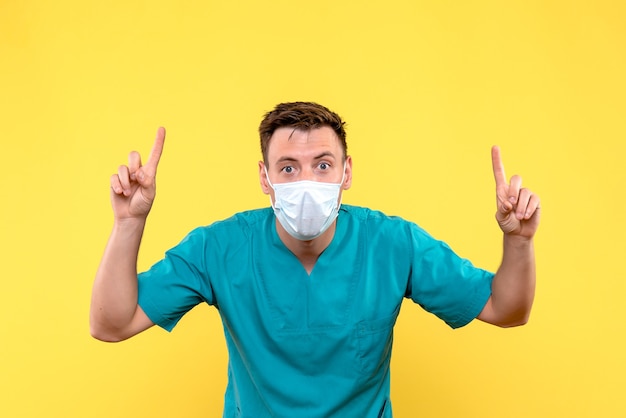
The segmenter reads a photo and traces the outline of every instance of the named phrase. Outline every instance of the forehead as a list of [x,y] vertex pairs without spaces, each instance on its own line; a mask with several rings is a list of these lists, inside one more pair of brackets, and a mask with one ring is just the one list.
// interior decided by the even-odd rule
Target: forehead
[[331,152],[337,158],[343,154],[339,138],[332,128],[324,126],[308,130],[295,129],[292,127],[282,127],[275,130],[268,144],[268,158],[269,162],[275,161],[280,158],[286,157],[297,158],[305,158],[311,155],[316,155],[321,151]]

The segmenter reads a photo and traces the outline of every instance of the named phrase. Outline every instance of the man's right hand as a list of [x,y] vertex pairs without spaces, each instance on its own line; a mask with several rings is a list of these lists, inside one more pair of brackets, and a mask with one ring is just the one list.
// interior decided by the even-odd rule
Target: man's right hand
[[113,229],[105,250],[94,282],[90,312],[90,326],[92,336],[103,341],[122,341],[154,325],[138,304],[137,258],[146,218],[152,206],[156,192],[155,178],[158,164],[162,153],[165,137],[165,128],[159,128],[148,161],[143,166],[138,152],[130,152],[128,166],[120,166],[117,173],[111,177],[111,200],[115,218]]
[[165,138],[165,128],[159,127],[150,155],[146,164],[142,166],[140,154],[134,151],[129,154],[129,166],[120,166],[117,173],[111,176],[111,202],[116,220],[135,219],[145,219],[150,211],[156,194],[156,183],[155,179],[157,168],[163,149]]

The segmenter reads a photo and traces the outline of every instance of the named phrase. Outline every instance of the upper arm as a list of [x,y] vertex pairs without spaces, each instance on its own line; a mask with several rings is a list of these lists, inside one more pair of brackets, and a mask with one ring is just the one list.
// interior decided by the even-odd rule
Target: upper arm
[[476,318],[482,321],[494,325],[499,325],[498,318],[494,311],[493,305],[492,296],[490,296],[484,306],[482,310]]
[[131,322],[128,326],[126,330],[126,335],[124,339],[129,338],[142,332],[153,326],[154,324],[141,307],[138,304],[135,313]]
[[96,339],[107,342],[119,342],[130,338],[146,330],[154,325],[154,324],[139,305],[137,305],[135,312],[131,320],[124,328],[112,329],[106,329],[103,327],[94,328],[92,325],[91,334]]
[[490,296],[481,312],[477,317],[477,319],[490,324],[505,328],[518,326],[526,324],[527,318],[521,320],[517,319],[512,319],[508,317],[501,314],[495,309],[493,301],[493,296],[494,295]]
[[491,308],[484,308],[489,303],[493,273],[476,267],[468,260],[460,257],[444,242],[436,240],[423,232],[421,234],[413,233],[413,240],[415,253],[411,268],[409,297],[429,312],[434,314],[453,328],[462,327],[483,313],[487,314]]

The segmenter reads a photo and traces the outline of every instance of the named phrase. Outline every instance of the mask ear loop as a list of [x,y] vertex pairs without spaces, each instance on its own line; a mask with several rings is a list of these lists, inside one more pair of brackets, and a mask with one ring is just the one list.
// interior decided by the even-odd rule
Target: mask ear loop
[[342,178],[340,183],[340,187],[343,186],[343,183],[345,179],[346,169],[347,165],[345,161],[344,160],[343,173]]
[[337,209],[338,211],[341,206],[343,197],[343,193],[341,189],[343,185],[345,179],[346,169],[347,163],[344,161],[343,172],[342,179],[340,183],[339,184],[339,188],[340,196],[338,202]]
[[[269,178],[269,175],[267,169],[267,167],[264,163],[264,168],[266,176],[266,179],[270,187],[274,190],[276,190],[275,189],[272,183]],[[342,181],[343,183],[343,180]]]
[[[275,189],[272,183],[269,178],[269,175],[267,171],[267,167],[264,163],[264,168],[266,176],[266,179],[268,183],[271,188],[275,193]],[[275,206],[273,201],[272,200],[271,195],[269,195],[270,204],[273,209],[275,209]]]

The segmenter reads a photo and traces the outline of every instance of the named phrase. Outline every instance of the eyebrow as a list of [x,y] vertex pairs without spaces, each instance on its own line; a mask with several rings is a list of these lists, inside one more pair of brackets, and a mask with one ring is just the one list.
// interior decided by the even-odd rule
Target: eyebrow
[[[331,152],[329,151],[325,151],[313,157],[314,160],[318,160],[326,157],[330,157],[334,159],[336,159],[335,155]],[[295,162],[299,161],[296,158],[288,156],[284,156],[284,157],[279,158],[276,163],[279,164],[279,163],[288,162]]]

